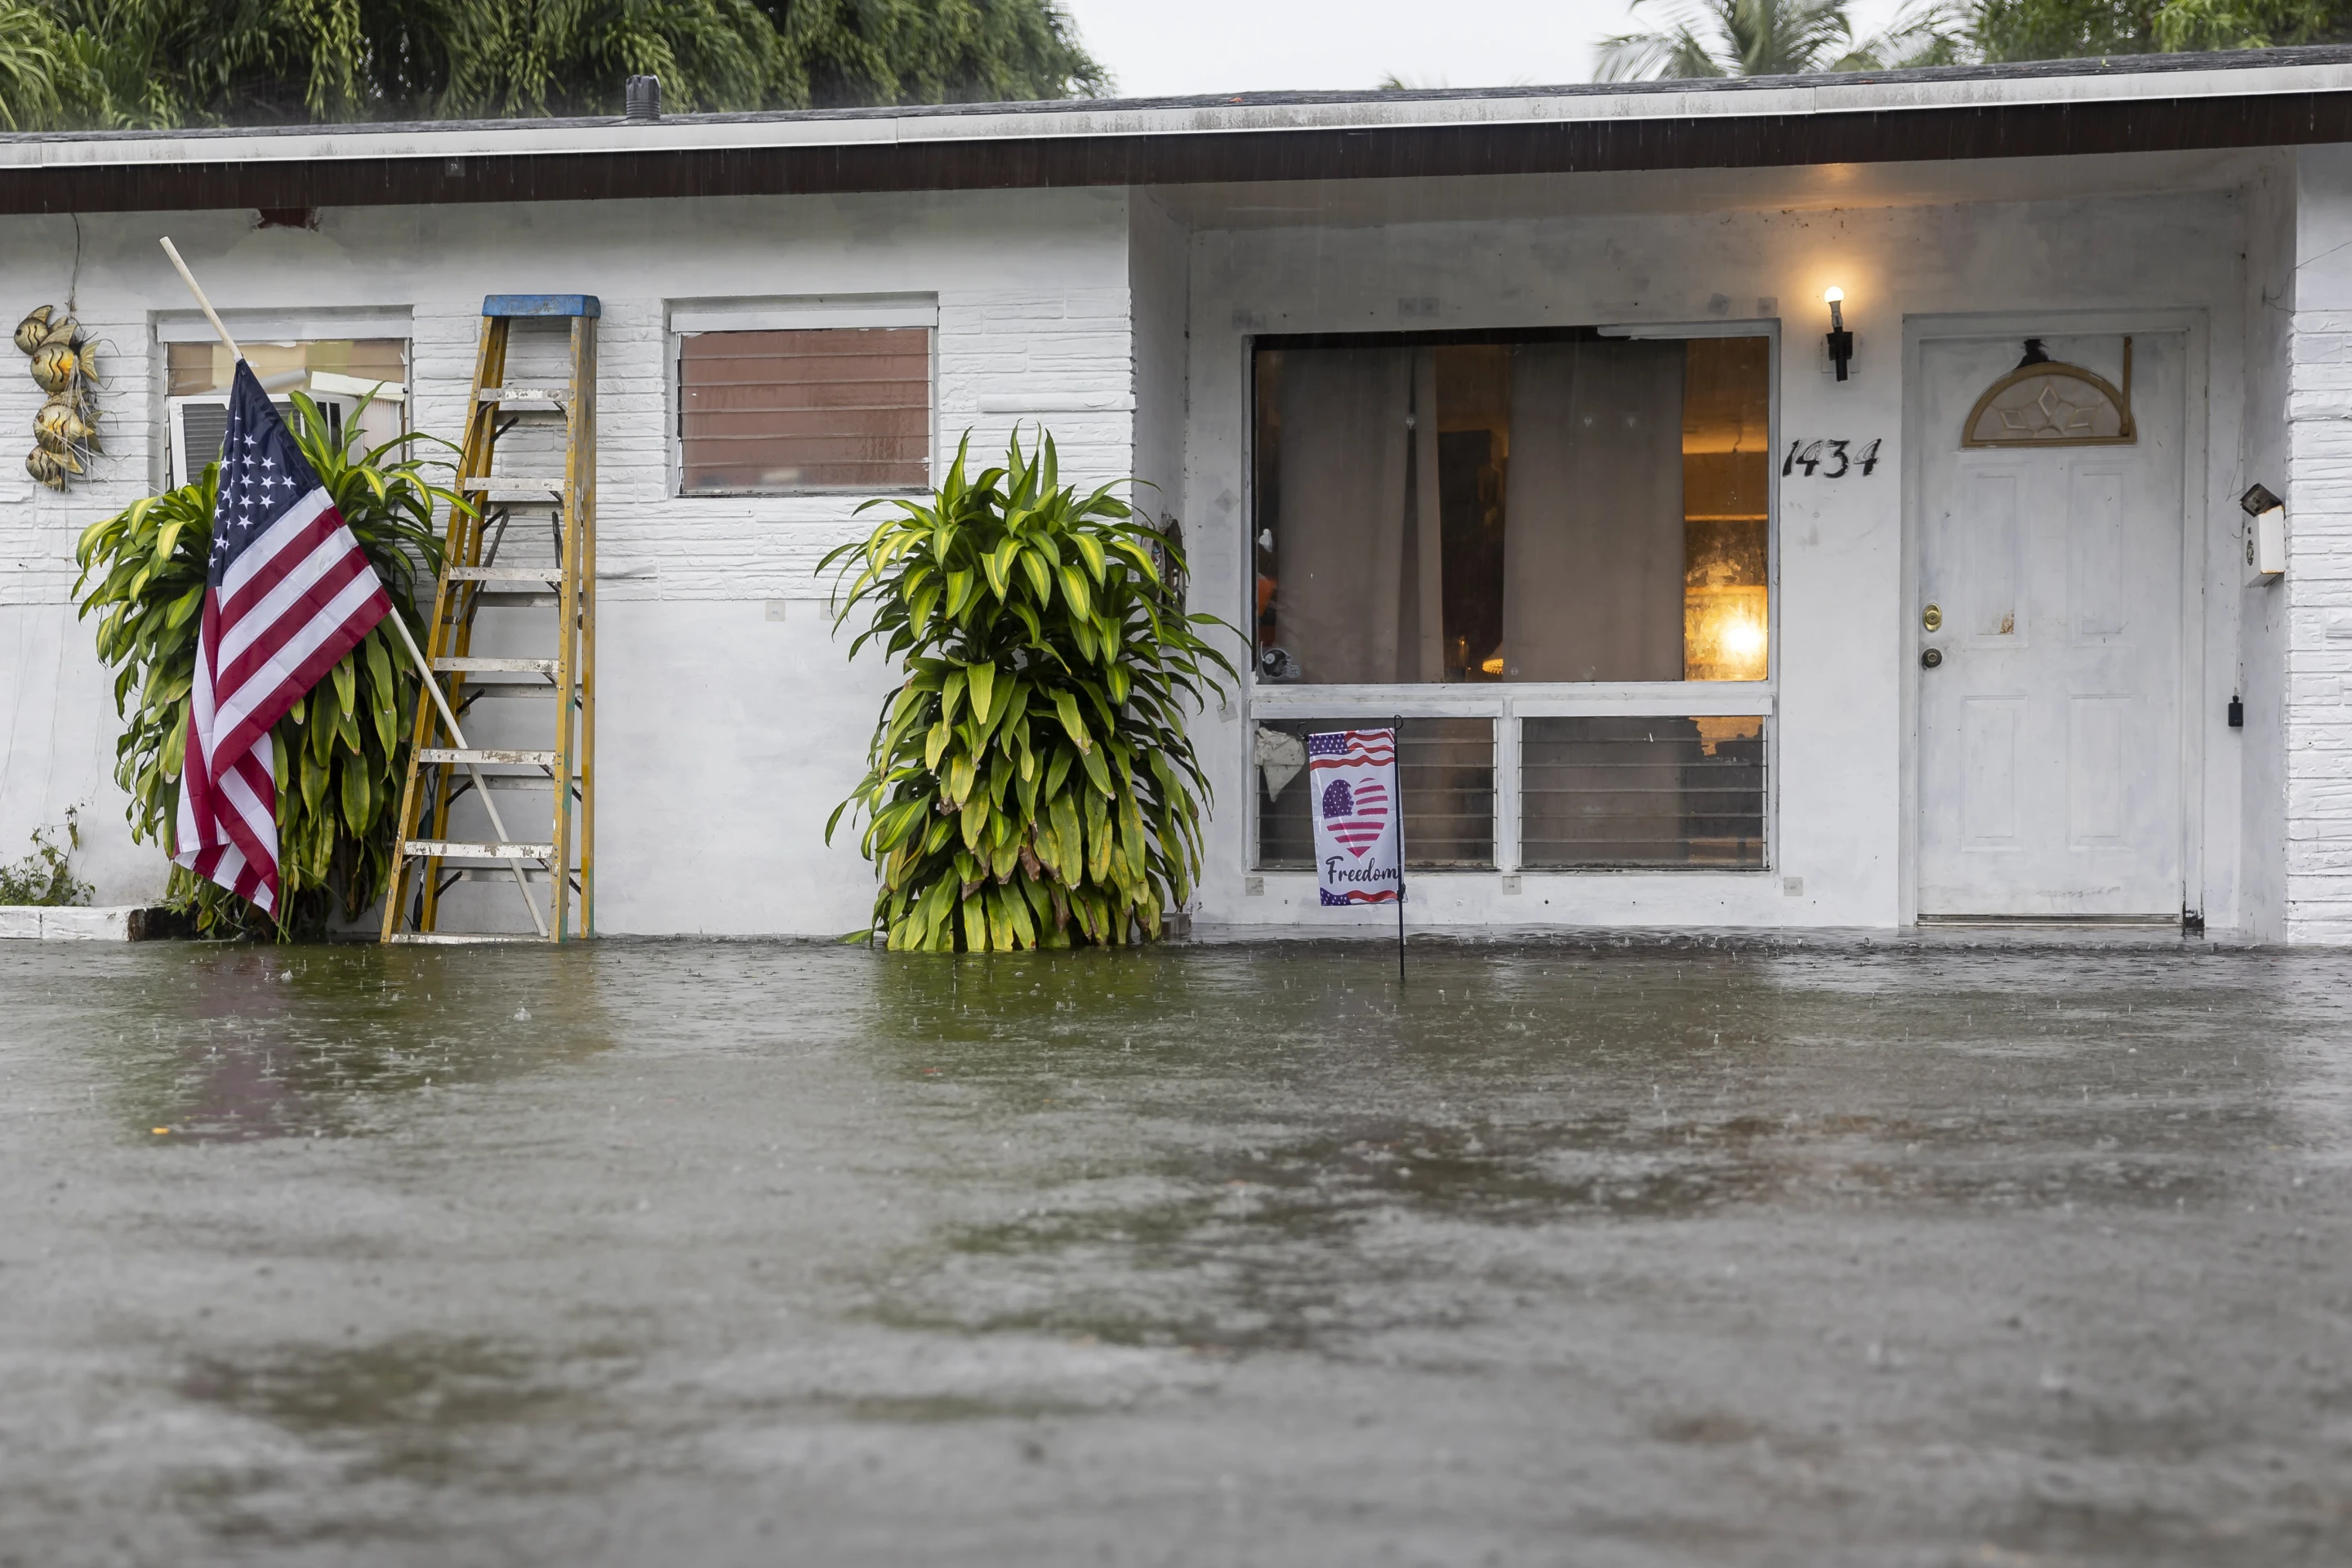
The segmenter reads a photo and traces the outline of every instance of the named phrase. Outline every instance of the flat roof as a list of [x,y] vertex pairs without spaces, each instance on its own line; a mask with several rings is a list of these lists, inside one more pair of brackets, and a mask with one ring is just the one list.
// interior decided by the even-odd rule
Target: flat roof
[[648,123],[613,117],[0,134],[0,213],[175,210],[1132,184],[1768,166],[2238,148],[2352,141],[2352,47],[2336,46],[1767,78],[1402,91],[1289,92],[669,116]]

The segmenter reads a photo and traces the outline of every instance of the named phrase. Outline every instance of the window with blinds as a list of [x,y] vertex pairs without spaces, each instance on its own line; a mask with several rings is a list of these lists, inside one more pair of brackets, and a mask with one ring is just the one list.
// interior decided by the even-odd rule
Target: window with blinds
[[[1495,865],[1494,830],[1496,785],[1494,721],[1483,718],[1410,718],[1400,721],[1360,715],[1349,719],[1268,721],[1259,728],[1302,741],[1311,732],[1400,725],[1399,760],[1404,852],[1408,869],[1485,869]],[[1269,763],[1259,768],[1258,866],[1264,869],[1311,869],[1315,863],[1308,784],[1297,771]]]
[[1762,717],[1586,716],[1526,719],[1520,723],[1521,865],[1531,869],[1762,869],[1769,864],[1766,722]]
[[681,337],[678,367],[680,492],[693,494],[919,489],[929,484],[931,436],[929,331],[917,327],[702,331]]

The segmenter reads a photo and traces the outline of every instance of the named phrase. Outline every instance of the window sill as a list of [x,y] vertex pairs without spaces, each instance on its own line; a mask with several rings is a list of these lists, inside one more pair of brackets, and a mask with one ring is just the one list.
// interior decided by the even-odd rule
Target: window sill
[[[1406,884],[1441,882],[1473,886],[1507,877],[1522,879],[1523,893],[1512,896],[1496,889],[1498,897],[1517,897],[1543,889],[1603,880],[1620,880],[1630,878],[1656,877],[1680,884],[1708,878],[1719,878],[1744,883],[1779,875],[1777,867],[1692,866],[1681,868],[1637,868],[1571,869],[1521,868],[1406,869]],[[1317,885],[1314,871],[1285,868],[1251,868],[1242,874],[1265,879],[1270,890],[1311,894]]]
[[1252,718],[1322,718],[1465,716],[1549,717],[1607,714],[1679,716],[1772,715],[1776,692],[1775,682],[1489,683],[1366,685],[1275,684],[1251,680],[1244,696]]
[[673,490],[664,499],[688,501],[709,500],[845,500],[921,499],[933,493],[927,485],[896,489],[858,488],[774,489]]

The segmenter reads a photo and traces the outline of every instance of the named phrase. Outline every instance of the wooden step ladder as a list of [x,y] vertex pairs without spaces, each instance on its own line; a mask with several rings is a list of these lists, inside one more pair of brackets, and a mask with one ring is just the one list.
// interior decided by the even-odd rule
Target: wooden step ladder
[[[485,299],[478,359],[455,489],[473,508],[451,507],[425,643],[426,657],[461,733],[455,733],[427,693],[418,704],[381,932],[385,943],[528,940],[527,932],[444,930],[445,897],[462,882],[512,882],[540,939],[560,942],[593,934],[594,527],[596,334],[600,300],[585,295],[494,295]],[[516,321],[569,322],[569,378],[507,385],[509,339]],[[504,699],[552,700],[551,748],[514,744],[519,710]],[[527,474],[502,469],[497,462],[500,440],[520,431],[509,455],[539,459]],[[528,832],[511,835],[498,797],[528,814]],[[493,919],[499,901],[470,904],[457,913]],[[543,816],[531,795],[543,790],[550,803]],[[493,652],[475,653],[478,631]]]

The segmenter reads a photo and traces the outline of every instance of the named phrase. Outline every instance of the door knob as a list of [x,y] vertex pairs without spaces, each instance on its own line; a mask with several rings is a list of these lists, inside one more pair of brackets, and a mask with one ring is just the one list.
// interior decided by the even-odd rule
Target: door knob
[[1939,649],[1929,647],[1921,653],[1921,663],[1924,668],[1932,669],[1939,667],[1943,660],[1943,655]]
[[1939,605],[1931,603],[1925,606],[1922,616],[1923,628],[1931,633],[1937,631],[1943,623],[1943,619]]

